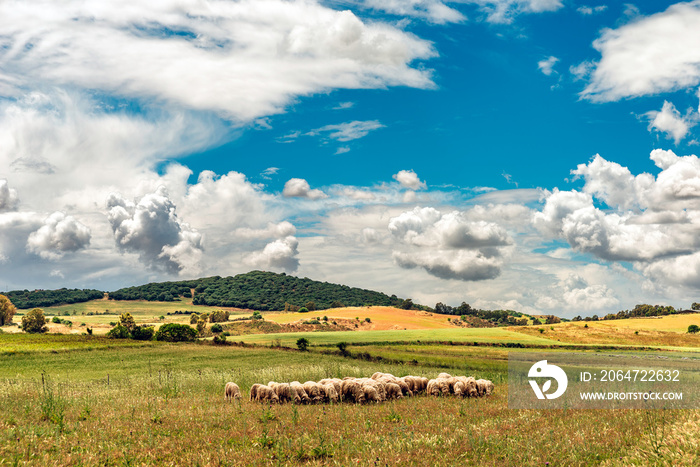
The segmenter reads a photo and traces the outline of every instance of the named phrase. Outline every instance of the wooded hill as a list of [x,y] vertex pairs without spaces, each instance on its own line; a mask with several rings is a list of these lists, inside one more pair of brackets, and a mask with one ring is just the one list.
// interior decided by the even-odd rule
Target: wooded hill
[[195,290],[193,305],[200,305],[244,308],[256,310],[284,310],[286,304],[296,307],[302,307],[313,301],[316,309],[327,309],[332,307],[374,305],[389,306],[400,306],[405,303],[402,299],[379,292],[336,284],[269,272],[253,271],[232,277],[223,277],[217,276],[187,281],[153,283],[135,287],[123,288],[109,294],[110,299],[125,300],[172,301],[181,296],[189,297],[191,288]]
[[65,304],[79,303],[103,298],[104,292],[92,289],[69,289],[63,288],[56,290],[17,290],[4,293],[18,309],[28,309],[38,307],[46,307]]

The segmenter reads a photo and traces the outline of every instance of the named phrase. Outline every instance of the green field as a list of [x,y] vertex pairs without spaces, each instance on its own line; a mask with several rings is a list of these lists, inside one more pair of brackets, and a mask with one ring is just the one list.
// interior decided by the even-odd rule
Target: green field
[[[698,411],[673,411],[660,416],[639,410],[610,411],[545,410],[512,410],[507,408],[507,355],[510,348],[431,344],[369,344],[402,337],[406,340],[436,338],[434,332],[378,332],[306,333],[312,341],[331,343],[354,336],[365,344],[348,346],[354,359],[332,354],[329,347],[312,347],[311,352],[264,347],[214,346],[206,343],[178,344],[110,340],[99,336],[0,334],[0,401],[4,409],[0,417],[0,464],[25,465],[401,465],[601,465],[640,465],[697,462],[700,457],[696,443],[700,430]],[[317,380],[325,377],[368,376],[377,371],[434,377],[441,371],[490,379],[497,385],[494,395],[480,399],[437,398],[421,396],[375,405],[348,404],[297,406],[266,406],[244,400],[239,404],[225,403],[222,392],[225,381],[237,381],[246,396],[252,384],[270,381]],[[501,342],[519,334],[500,329],[456,330],[436,336],[447,338]],[[660,425],[672,448],[651,449]],[[365,360],[359,353],[385,360]],[[268,344],[270,335],[258,340]],[[297,336],[279,336],[291,340]]]

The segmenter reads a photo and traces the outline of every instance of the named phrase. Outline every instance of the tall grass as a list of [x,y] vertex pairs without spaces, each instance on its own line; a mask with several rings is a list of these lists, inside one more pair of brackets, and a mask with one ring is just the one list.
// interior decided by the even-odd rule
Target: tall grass
[[[508,410],[506,376],[501,349],[470,349],[479,355],[452,354],[444,362],[448,368],[430,366],[432,355],[438,353],[441,346],[429,346],[425,362],[420,366],[350,359],[318,353],[269,349],[170,344],[137,348],[109,348],[58,353],[19,353],[2,359],[12,364],[0,366],[0,462],[22,465],[292,465],[519,465],[591,465],[623,459],[649,459],[648,422],[643,411]],[[472,399],[414,397],[381,404],[265,405],[249,402],[245,397],[252,384],[270,381],[315,380],[331,376],[369,376],[375,371],[433,376],[443,370],[464,375],[469,358],[480,359],[484,374],[496,381],[496,391],[490,398]],[[664,442],[679,435],[671,428],[692,418],[698,411],[668,412],[670,419]],[[226,381],[237,381],[245,395],[240,403],[225,403],[223,389]],[[420,359],[421,346],[405,350]],[[660,456],[666,456],[667,443],[659,448]]]

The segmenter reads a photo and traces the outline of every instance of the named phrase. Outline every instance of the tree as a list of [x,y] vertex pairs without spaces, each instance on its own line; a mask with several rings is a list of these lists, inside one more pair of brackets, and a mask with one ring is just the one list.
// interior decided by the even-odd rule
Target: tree
[[136,340],[151,340],[155,333],[155,328],[152,326],[136,326],[131,332],[131,337]]
[[308,351],[309,342],[308,339],[302,337],[297,340],[296,344],[299,350],[302,351]]
[[309,311],[314,311],[318,308],[316,308],[316,303],[313,301],[308,301],[305,306]]
[[175,342],[190,341],[195,340],[197,333],[195,329],[187,325],[183,325],[175,323],[169,323],[161,326],[155,334],[155,339],[159,341]]
[[131,333],[127,327],[122,325],[123,324],[119,324],[112,329],[105,335],[109,338],[122,339],[127,339],[131,337]]
[[120,315],[120,325],[126,328],[130,331],[133,330],[136,325],[135,321],[133,317],[130,313],[127,312]]
[[10,324],[16,312],[16,307],[12,303],[9,298],[4,295],[0,295],[0,326],[4,326]]
[[700,326],[693,324],[688,327],[688,333],[690,333],[694,334],[699,332],[700,330]]
[[212,333],[219,333],[223,332],[223,328],[221,324],[217,323],[216,323],[212,325],[211,328]]
[[302,307],[298,309],[298,312],[301,313],[305,313],[309,311],[306,307]]
[[42,309],[38,308],[34,308],[25,314],[22,318],[22,330],[28,333],[43,333],[47,331],[46,320]]
[[340,352],[342,356],[346,357],[350,355],[349,351],[347,349],[348,344],[345,342],[340,342],[336,344],[336,345]]
[[691,305],[691,309],[696,311],[700,311],[700,303],[695,302]]

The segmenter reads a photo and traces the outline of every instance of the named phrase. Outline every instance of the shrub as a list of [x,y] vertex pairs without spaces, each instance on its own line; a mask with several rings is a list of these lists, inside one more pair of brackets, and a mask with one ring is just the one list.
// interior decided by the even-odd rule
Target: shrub
[[62,320],[57,316],[54,316],[51,321],[53,323],[55,323],[60,324]]
[[47,331],[46,320],[42,309],[38,308],[34,308],[25,314],[22,318],[22,330],[28,333],[43,333]]
[[304,307],[300,307],[302,308],[299,308],[298,312],[301,313],[305,313],[309,311],[308,308]]
[[218,335],[214,336],[213,341],[214,344],[218,345],[222,345],[226,344],[226,336],[222,334],[223,335]]
[[195,313],[194,313],[190,315],[190,324],[195,324],[197,323],[199,319],[199,315]]
[[16,307],[12,303],[9,298],[4,295],[0,295],[0,326],[11,324],[14,316],[16,312]]
[[688,327],[688,333],[694,334],[699,332],[700,331],[700,327],[697,325],[693,324]]
[[130,313],[127,312],[120,315],[120,325],[127,328],[130,331],[136,326],[135,321],[133,317]]
[[155,333],[155,328],[152,326],[136,326],[131,332],[132,338],[136,340],[151,340]]
[[209,321],[212,323],[225,322],[229,320],[229,315],[231,314],[227,311],[221,310],[217,310],[212,313],[209,317]]
[[298,339],[296,343],[297,347],[300,351],[308,351],[309,342],[308,339],[302,337]]
[[261,313],[257,311],[255,311],[252,316],[251,319],[256,320],[262,320],[264,319]]
[[217,323],[211,326],[211,331],[214,333],[219,333],[223,332],[223,327],[221,326],[222,325]]
[[180,342],[193,341],[196,337],[197,333],[195,329],[187,325],[183,325],[175,323],[170,323],[161,326],[155,334],[155,339],[159,341],[176,342]]
[[371,323],[371,319],[368,317],[366,317],[365,320],[365,322],[370,323]]
[[337,346],[342,356],[346,357],[350,355],[349,351],[347,349],[348,344],[345,342],[339,342],[339,343],[335,345]]
[[127,339],[131,337],[131,333],[127,327],[120,324],[118,324],[105,335],[110,338],[121,339]]

